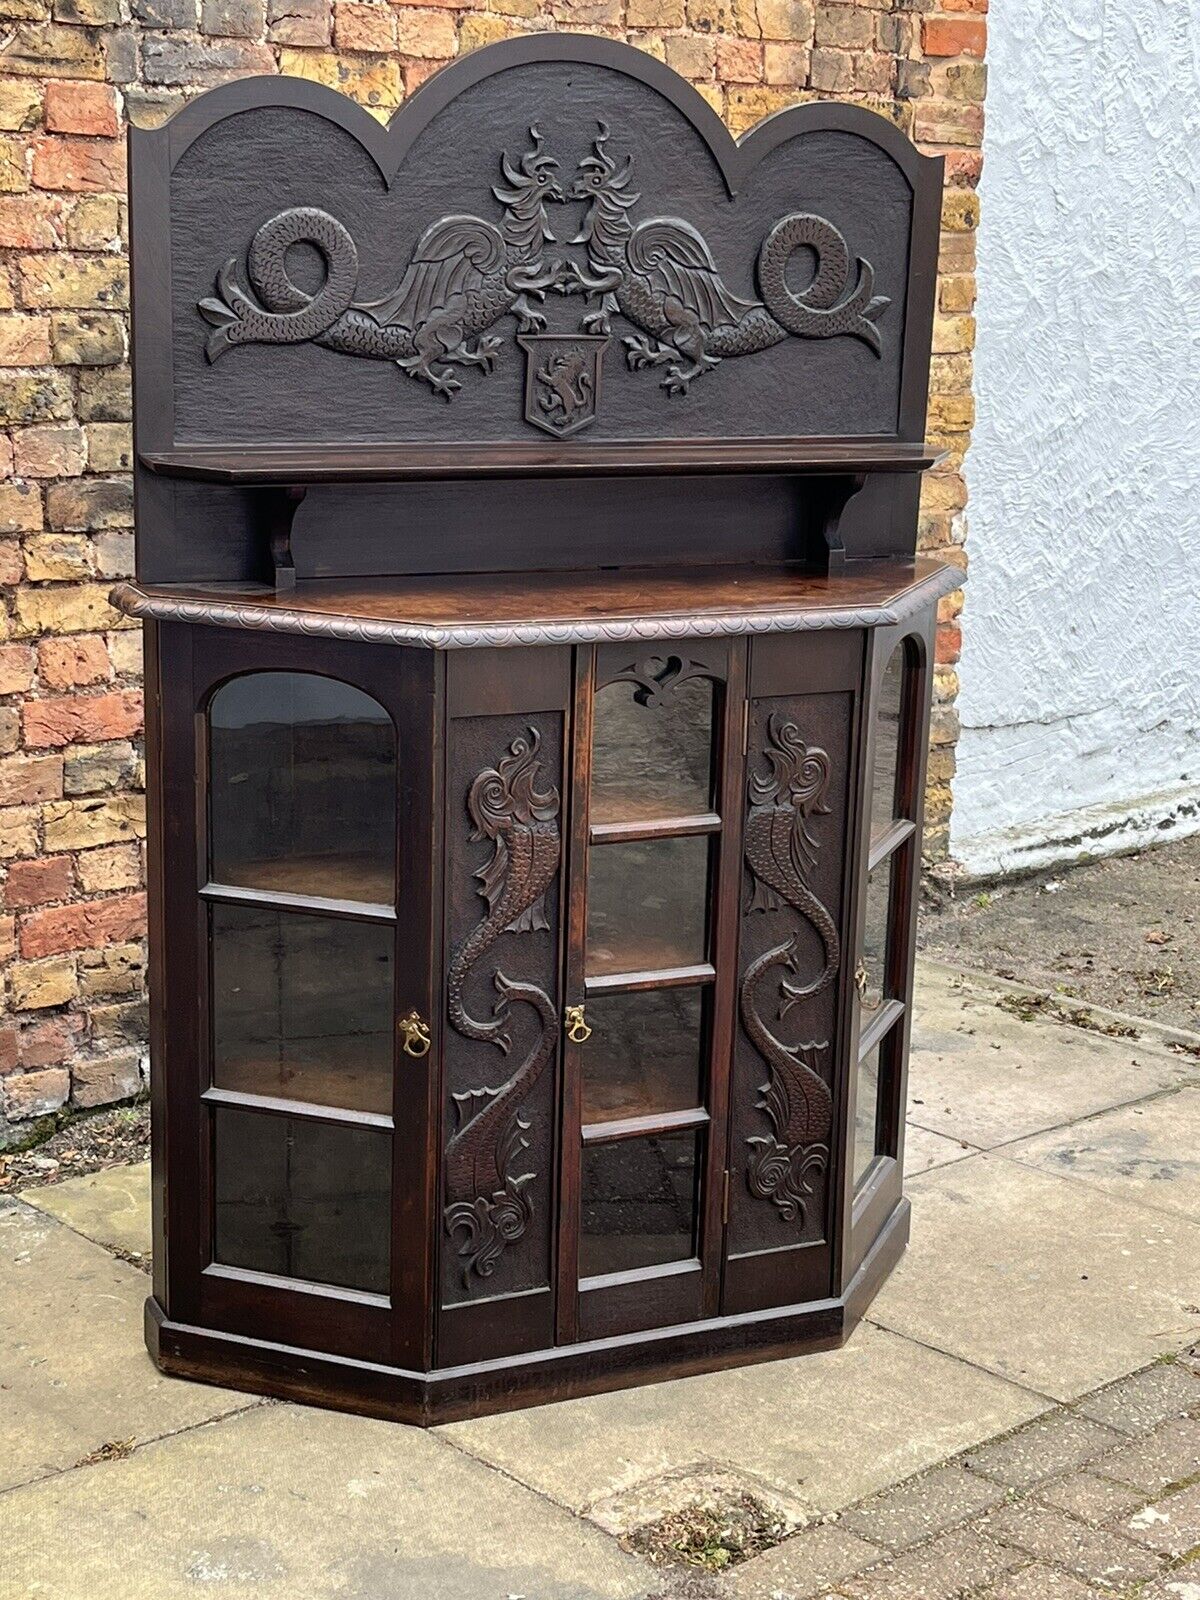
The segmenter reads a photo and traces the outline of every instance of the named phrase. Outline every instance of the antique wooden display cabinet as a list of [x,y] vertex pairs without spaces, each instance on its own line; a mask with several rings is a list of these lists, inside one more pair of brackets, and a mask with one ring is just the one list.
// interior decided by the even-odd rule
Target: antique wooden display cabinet
[[900,1160],[935,603],[960,574],[915,556],[942,168],[867,110],[815,103],[775,116],[737,143],[697,93],[654,59],[612,41],[553,34],[505,42],[463,59],[428,81],[385,128],[345,98],[303,81],[257,78],[214,90],[131,142],[135,310],[138,575],[115,599],[146,624],[151,829],[155,1268],[146,1337],[164,1370],[422,1423],[841,1342],[906,1243]]

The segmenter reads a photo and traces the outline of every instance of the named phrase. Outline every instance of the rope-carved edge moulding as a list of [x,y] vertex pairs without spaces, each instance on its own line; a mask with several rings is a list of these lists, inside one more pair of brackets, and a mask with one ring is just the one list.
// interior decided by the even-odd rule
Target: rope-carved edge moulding
[[[530,130],[532,145],[515,163],[501,155],[502,181],[490,190],[501,208],[500,223],[470,214],[448,214],[427,226],[397,287],[376,300],[358,299],[359,257],[353,237],[338,219],[317,207],[292,207],[265,221],[249,242],[243,283],[237,257],[229,258],[216,275],[216,294],[198,301],[198,311],[212,327],[205,349],[211,363],[238,345],[314,343],[339,353],[393,363],[449,402],[462,385],[455,369],[471,366],[488,375],[505,340],[490,329],[512,316],[526,360],[524,420],[558,438],[576,433],[598,415],[603,359],[618,316],[637,330],[622,339],[627,365],[634,370],[664,368],[661,385],[668,395],[685,395],[693,382],[728,358],[759,353],[792,336],[808,339],[856,337],[878,356],[883,344],[877,323],[891,301],[874,293],[874,268],[859,256],[852,272],[849,248],[838,228],[820,216],[798,212],[780,217],[763,238],[756,259],[758,300],[731,291],[702,232],[685,219],[664,216],[634,223],[633,157],[618,162],[608,153],[609,127],[602,122],[591,153],[580,161],[570,188],[563,189],[536,123]],[[597,301],[575,333],[547,333],[547,317],[534,306],[550,291]],[[545,254],[556,241],[548,207],[574,203],[585,206],[579,230],[563,243],[584,248],[585,261]],[[288,273],[287,252],[304,243],[322,255],[325,279],[314,292],[299,286]],[[812,255],[812,277],[802,289],[788,283],[789,262],[802,249]]]
[[829,1162],[833,1096],[822,1070],[830,1042],[826,1039],[784,1044],[765,1021],[760,1008],[760,984],[771,969],[783,969],[777,987],[779,1021],[795,1007],[815,999],[833,983],[840,965],[840,938],[832,915],[810,886],[819,848],[810,820],[830,814],[825,800],[830,778],[830,759],[826,750],[805,743],[796,724],[777,712],[769,717],[763,754],[768,771],[749,773],[744,855],[752,886],[748,912],[776,913],[786,907],[797,913],[817,932],[824,952],[821,969],[806,982],[799,979],[796,949],[799,929],[749,963],[741,983],[740,1006],[744,1030],[770,1071],[757,1104],[771,1123],[771,1135],[751,1135],[746,1179],[750,1193],[775,1205],[783,1222],[806,1224],[808,1202]]
[[444,625],[311,612],[215,598],[187,598],[144,590],[126,579],[114,585],[109,596],[118,609],[133,617],[354,641],[422,645],[434,648],[481,648],[547,644],[619,643],[656,640],[855,629],[895,625],[919,613],[924,606],[961,585],[961,573],[954,568],[920,579],[908,593],[878,606],[832,607],[824,610],[717,613],[647,619],[586,619],[570,622],[546,621]]
[[466,804],[472,827],[471,842],[492,841],[492,856],[475,874],[488,911],[453,953],[447,980],[448,1013],[452,1026],[465,1038],[493,1044],[505,1057],[513,1046],[510,1011],[515,1003],[532,1008],[539,1031],[518,1067],[497,1087],[484,1086],[452,1095],[459,1124],[446,1145],[444,1225],[463,1259],[463,1286],[470,1288],[472,1275],[488,1279],[507,1246],[521,1240],[534,1212],[528,1189],[538,1174],[512,1170],[529,1144],[523,1136],[530,1126],[520,1110],[552,1058],[557,1044],[558,1014],[552,999],[536,984],[511,978],[497,965],[491,977],[497,996],[490,1020],[472,1018],[466,1007],[465,990],[468,975],[504,933],[520,934],[549,928],[543,900],[560,866],[559,792],[552,784],[540,789],[540,730],[531,726],[493,767],[482,769],[469,788]]

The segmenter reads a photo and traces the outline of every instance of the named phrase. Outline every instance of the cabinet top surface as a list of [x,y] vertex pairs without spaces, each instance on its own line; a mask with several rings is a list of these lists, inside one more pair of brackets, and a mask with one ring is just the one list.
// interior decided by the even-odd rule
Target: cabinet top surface
[[870,561],[825,575],[792,567],[730,567],[416,577],[367,585],[335,581],[308,581],[281,593],[262,585],[152,585],[124,582],[113,590],[113,602],[125,613],[143,618],[363,641],[454,648],[577,643],[884,626],[902,620],[963,583],[960,569],[920,557],[914,562]]

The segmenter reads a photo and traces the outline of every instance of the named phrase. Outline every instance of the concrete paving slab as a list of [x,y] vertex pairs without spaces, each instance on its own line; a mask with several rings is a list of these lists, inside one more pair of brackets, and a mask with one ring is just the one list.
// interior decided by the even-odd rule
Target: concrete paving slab
[[661,1578],[600,1530],[472,1461],[448,1443],[420,1430],[292,1406],[270,1406],[143,1448],[126,1460],[86,1468],[0,1496],[0,1548],[4,1549],[5,1600],[191,1600],[207,1591],[228,1600],[300,1600],[507,1600],[632,1600],[661,1588]]
[[905,1129],[904,1169],[907,1176],[914,1176],[979,1152],[977,1148],[957,1139],[951,1139],[911,1123]]
[[117,1249],[149,1260],[151,1249],[150,1199],[150,1163],[145,1161],[112,1167],[98,1172],[22,1192],[24,1202],[54,1217],[78,1233],[110,1249]]
[[822,1513],[839,1509],[1039,1413],[1046,1404],[1040,1397],[923,1347],[863,1324],[842,1350],[715,1373],[452,1425],[441,1431],[464,1448],[561,1503],[582,1511],[677,1465],[704,1461],[750,1471]]
[[15,1200],[0,1201],[0,1408],[3,1412],[3,1447],[0,1451],[0,1490],[69,1467],[107,1442],[153,1439],[254,1404],[248,1396],[162,1377],[153,1366],[142,1344],[142,1306],[150,1285],[147,1276],[39,1212]]
[[1200,1227],[1001,1157],[981,1154],[912,1180],[909,1191],[914,1211],[911,1242],[903,1260],[870,1309],[870,1320],[1060,1400],[1070,1400],[1194,1342],[1200,1325],[1196,1302]]
[[1062,1125],[1187,1081],[1190,1073],[1184,1060],[1144,1040],[1113,1039],[1062,1023],[1024,1020],[996,1004],[1004,992],[961,979],[945,969],[923,967],[915,1002],[908,1119],[923,1128],[986,1149]]
[[1010,1147],[1005,1154],[1043,1170],[1091,1184],[1113,1195],[1200,1221],[1200,1087],[1191,1087],[1101,1115],[1074,1126],[1044,1134]]

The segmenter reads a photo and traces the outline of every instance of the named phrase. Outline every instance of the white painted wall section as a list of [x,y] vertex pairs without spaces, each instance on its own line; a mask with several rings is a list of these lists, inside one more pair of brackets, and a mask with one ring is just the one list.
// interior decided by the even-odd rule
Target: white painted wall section
[[967,469],[970,492],[970,560],[959,705],[962,723],[950,851],[975,875],[1026,870],[1200,831],[1200,0],[998,0],[989,13],[989,78],[979,266],[978,423]]

